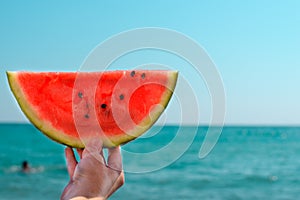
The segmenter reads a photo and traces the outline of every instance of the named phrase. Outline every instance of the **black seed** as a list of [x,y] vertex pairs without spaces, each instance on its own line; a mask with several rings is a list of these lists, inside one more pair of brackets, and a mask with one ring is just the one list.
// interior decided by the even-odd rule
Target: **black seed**
[[89,117],[89,115],[87,114],[84,116],[87,120]]
[[78,93],[79,98],[83,98],[83,93],[81,92]]
[[101,108],[105,109],[107,106],[106,104],[101,104]]
[[135,75],[135,71],[133,71],[130,73],[131,77],[134,77]]
[[142,73],[141,78],[144,79],[146,75],[144,74],[146,73]]
[[119,96],[120,100],[123,100],[124,99],[124,95],[122,94]]

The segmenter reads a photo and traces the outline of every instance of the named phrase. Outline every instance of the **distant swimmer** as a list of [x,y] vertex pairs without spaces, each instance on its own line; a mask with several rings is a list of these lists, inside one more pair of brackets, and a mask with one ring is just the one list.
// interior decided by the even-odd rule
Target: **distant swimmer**
[[22,162],[22,172],[26,173],[30,172],[30,167],[27,161],[26,160]]

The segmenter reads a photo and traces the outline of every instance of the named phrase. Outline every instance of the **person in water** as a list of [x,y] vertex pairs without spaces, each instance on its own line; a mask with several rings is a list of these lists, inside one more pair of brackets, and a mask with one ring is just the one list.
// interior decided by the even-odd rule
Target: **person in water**
[[77,149],[80,158],[80,162],[77,162],[72,148],[68,147],[65,150],[65,155],[67,164],[67,168],[70,180],[66,187],[65,187],[61,196],[61,200],[82,200],[86,199],[93,198],[93,200],[102,200],[106,199],[110,196],[121,187],[124,183],[124,173],[122,169],[122,159],[120,151],[120,147],[117,147],[108,149],[108,157],[106,161],[103,155],[103,149],[102,142],[98,139],[89,142],[84,150],[80,149]]
[[30,172],[30,169],[29,164],[26,160],[22,162],[22,172],[26,173]]

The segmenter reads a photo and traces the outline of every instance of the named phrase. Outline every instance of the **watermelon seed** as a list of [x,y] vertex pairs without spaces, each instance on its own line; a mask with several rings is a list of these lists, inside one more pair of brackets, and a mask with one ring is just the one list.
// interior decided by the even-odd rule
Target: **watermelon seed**
[[106,104],[101,104],[101,108],[105,109],[107,106]]
[[120,100],[123,100],[124,99],[124,95],[122,94],[119,96]]
[[142,73],[141,78],[144,79],[146,75],[144,74],[146,73]]
[[83,93],[81,92],[78,93],[79,98],[83,98]]
[[135,71],[133,71],[130,73],[131,77],[134,77],[135,75]]
[[84,116],[87,120],[89,117],[89,115],[87,114]]

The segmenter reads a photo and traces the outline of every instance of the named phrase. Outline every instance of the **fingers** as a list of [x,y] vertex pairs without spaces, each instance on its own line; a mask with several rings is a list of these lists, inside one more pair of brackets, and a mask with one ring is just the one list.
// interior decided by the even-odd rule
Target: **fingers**
[[88,156],[92,156],[102,163],[105,164],[105,160],[103,154],[103,149],[102,151],[103,146],[102,141],[99,139],[95,139],[97,138],[93,139],[92,139],[87,143],[85,148],[82,153],[82,158],[84,158]]
[[[105,159],[103,155],[103,144],[101,140],[96,138],[95,139],[91,139],[86,145],[86,146],[81,155],[82,155],[82,158],[84,158],[88,156],[92,156],[102,163],[105,164],[106,164]],[[108,155],[107,164],[111,169],[119,171],[122,171],[122,158],[120,150],[120,149],[119,145],[118,147],[108,149]]]
[[74,175],[74,171],[76,167],[77,163],[74,153],[72,149],[73,148],[68,147],[67,146],[65,150],[65,154],[67,165],[67,167],[68,173],[70,177],[71,180],[73,176]]
[[106,198],[110,197],[113,193],[117,190],[125,183],[125,179],[124,172],[122,171],[114,183],[107,195]]
[[82,158],[83,149],[81,149],[77,148],[77,152],[80,158],[81,160]]
[[87,143],[85,148],[83,152],[83,155],[84,157],[86,153],[87,156],[88,154],[96,152],[99,153],[102,151],[102,145],[103,145],[101,140],[96,138],[92,139],[88,142]]
[[109,148],[108,151],[108,159],[107,163],[109,167],[113,169],[118,171],[122,171],[122,157],[121,155],[120,148],[119,146],[114,148]]

